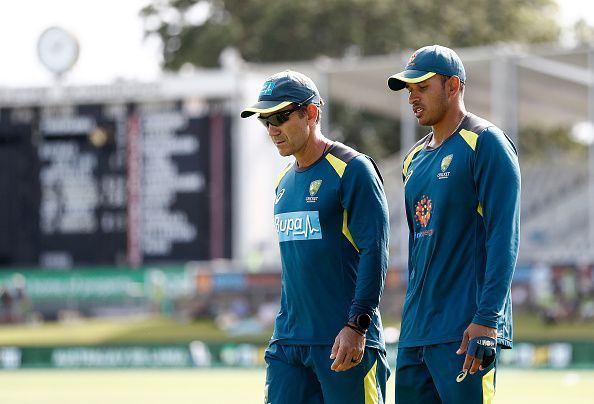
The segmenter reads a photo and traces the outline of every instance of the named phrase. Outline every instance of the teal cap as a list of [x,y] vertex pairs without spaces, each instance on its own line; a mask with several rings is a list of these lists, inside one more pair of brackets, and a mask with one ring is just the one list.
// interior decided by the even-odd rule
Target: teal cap
[[388,78],[388,87],[394,91],[398,91],[406,87],[406,83],[418,83],[428,79],[436,74],[440,74],[446,76],[458,76],[463,84],[465,81],[465,70],[461,60],[458,56],[452,49],[438,45],[432,45],[423,47],[414,52],[408,61],[405,70]]
[[275,74],[271,76],[264,82],[258,98],[258,102],[250,107],[244,109],[241,113],[241,117],[245,118],[257,113],[271,113],[279,110],[293,103],[302,104],[315,104],[319,106],[323,105],[323,101],[316,86],[312,80],[304,74],[291,70],[287,70]]

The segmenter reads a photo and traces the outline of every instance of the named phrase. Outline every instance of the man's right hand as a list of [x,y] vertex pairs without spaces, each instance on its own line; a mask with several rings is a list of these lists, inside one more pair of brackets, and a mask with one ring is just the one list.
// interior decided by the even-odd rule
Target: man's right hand
[[459,355],[466,353],[465,361],[461,372],[473,374],[480,370],[482,370],[488,366],[488,364],[483,362],[483,357],[478,358],[474,356],[475,352],[468,352],[467,350],[470,340],[481,337],[487,337],[496,341],[497,337],[497,329],[481,325],[475,323],[471,323],[464,333],[460,347],[456,353]]
[[335,359],[331,366],[331,369],[338,372],[341,371],[345,371],[358,365],[361,361],[364,354],[366,337],[360,334],[356,331],[350,328],[345,326],[339,333],[336,338],[331,352],[330,359]]

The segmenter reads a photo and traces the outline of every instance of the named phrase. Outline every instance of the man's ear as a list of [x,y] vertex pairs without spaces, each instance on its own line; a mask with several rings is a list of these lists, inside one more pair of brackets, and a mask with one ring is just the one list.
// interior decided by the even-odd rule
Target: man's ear
[[449,91],[451,95],[455,95],[455,94],[460,92],[461,90],[461,81],[459,77],[457,76],[453,76],[448,80],[449,84]]
[[316,105],[312,104],[308,104],[306,107],[307,114],[308,120],[316,120],[317,118],[318,112],[318,108]]

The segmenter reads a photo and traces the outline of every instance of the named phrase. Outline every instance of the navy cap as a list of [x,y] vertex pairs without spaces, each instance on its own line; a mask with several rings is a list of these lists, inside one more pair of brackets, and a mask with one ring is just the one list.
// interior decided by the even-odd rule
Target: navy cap
[[440,74],[446,76],[458,76],[463,84],[465,81],[465,70],[461,60],[458,56],[452,49],[438,45],[432,45],[423,47],[415,51],[408,61],[405,70],[388,78],[388,85],[390,89],[397,91],[405,88],[406,83],[418,83],[428,79],[436,74]]
[[301,73],[291,70],[287,70],[275,74],[268,78],[263,85],[257,103],[245,109],[241,113],[241,117],[245,118],[257,113],[271,113],[279,110],[293,103],[323,105],[323,101],[315,84],[310,78]]

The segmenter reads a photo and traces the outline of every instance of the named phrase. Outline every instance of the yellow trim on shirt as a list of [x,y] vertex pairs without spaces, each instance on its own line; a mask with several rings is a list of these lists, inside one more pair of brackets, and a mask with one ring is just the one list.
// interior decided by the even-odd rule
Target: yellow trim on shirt
[[377,388],[376,377],[377,359],[376,361],[370,370],[369,370],[364,379],[365,400],[365,404],[379,404],[378,392]]
[[472,132],[465,129],[461,129],[459,132],[460,134],[466,142],[472,149],[474,152],[476,149],[476,145],[478,137],[478,134]]
[[482,377],[483,402],[483,404],[492,404],[494,400],[495,392],[494,377],[495,379],[495,368],[493,368]]
[[479,203],[477,207],[477,211],[479,214],[479,215],[483,216],[483,209],[481,204]]
[[279,184],[282,179],[293,165],[293,163],[290,163],[282,172],[278,174],[275,185],[275,189],[277,188]]
[[424,142],[413,149],[405,159],[403,163],[403,173],[404,177],[406,177],[408,170],[408,168],[414,157],[424,146]]
[[343,221],[342,232],[356,250],[358,252],[360,251],[359,250],[348,228],[347,223],[347,213],[346,208],[343,212]]
[[331,165],[337,173],[338,174],[341,179],[343,175],[347,165],[348,164],[333,155],[328,153],[325,158]]

